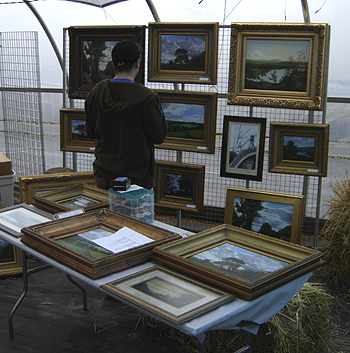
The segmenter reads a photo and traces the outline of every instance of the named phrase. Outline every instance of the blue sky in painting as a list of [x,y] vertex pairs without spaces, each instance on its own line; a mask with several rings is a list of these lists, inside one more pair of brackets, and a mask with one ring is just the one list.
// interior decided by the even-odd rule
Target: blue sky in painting
[[191,59],[193,55],[197,55],[204,51],[205,51],[206,37],[205,35],[172,35],[174,34],[166,35],[162,34],[161,37],[161,63],[167,63],[171,60],[175,60],[175,53],[177,49],[182,48],[187,49],[189,58]]
[[162,102],[162,106],[165,116],[167,120],[186,122],[204,123],[204,112],[205,108],[204,105],[194,104],[173,103],[171,102]]
[[253,39],[249,39],[246,43],[246,59],[257,60],[288,60],[288,56],[293,56],[295,59],[299,50],[303,50],[305,53],[307,59],[308,59],[309,49],[309,41],[287,40],[269,40]]
[[230,258],[230,257],[244,261],[244,263],[237,270],[253,270],[257,272],[262,272],[269,273],[279,269],[287,265],[288,263],[278,260],[268,256],[264,255],[227,243],[226,243],[194,255],[193,257],[203,260],[209,260],[212,262],[222,261],[225,258]]
[[[292,225],[293,212],[294,206],[290,204],[279,203],[271,202],[263,202],[263,206],[268,209],[259,212],[263,216],[259,219],[255,219],[253,223],[253,231],[257,232],[261,227],[263,223],[268,222],[272,226],[273,230],[278,231],[286,227]],[[239,201],[241,198],[235,198],[234,202]]]
[[291,139],[298,147],[315,147],[315,139],[314,137],[292,136],[284,136],[284,140],[283,142],[285,146]]

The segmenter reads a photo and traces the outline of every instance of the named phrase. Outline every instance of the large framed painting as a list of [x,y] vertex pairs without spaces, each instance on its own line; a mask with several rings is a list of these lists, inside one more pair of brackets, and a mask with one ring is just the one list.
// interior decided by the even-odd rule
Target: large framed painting
[[19,238],[23,235],[20,230],[25,227],[37,224],[48,222],[54,219],[51,214],[42,210],[36,208],[31,205],[23,204],[19,204],[17,205],[11,206],[4,208],[0,210],[0,230],[1,230],[13,236],[14,237]]
[[96,184],[93,172],[74,172],[64,173],[48,174],[28,176],[23,176],[19,177],[20,201],[22,203],[31,204],[34,195],[39,195],[62,188],[82,183],[96,185]]
[[193,235],[153,249],[155,262],[221,289],[232,293],[245,300],[253,300],[258,297],[320,267],[325,262],[322,260],[323,252],[284,241],[226,224],[224,224]]
[[225,292],[160,266],[155,266],[148,269],[144,270],[115,281],[102,285],[101,288],[133,304],[175,324],[181,324],[207,312],[234,299],[234,295]]
[[154,90],[158,93],[168,125],[168,133],[164,142],[160,145],[156,145],[157,148],[179,150],[185,151],[207,153],[211,154],[215,153],[215,144],[218,94],[206,92],[191,92],[164,90]]
[[182,236],[164,229],[115,212],[104,208],[64,218],[54,220],[48,223],[22,228],[24,234],[21,240],[26,245],[88,277],[94,279],[149,261],[152,255],[151,248],[179,238]]
[[156,160],[156,175],[155,198],[155,205],[160,206],[199,212],[203,212],[204,202],[204,190],[205,166],[164,161]]
[[[90,90],[99,82],[104,79],[109,79],[114,77],[114,70],[111,61],[111,51],[116,43],[123,40],[131,40],[141,45],[145,49],[145,26],[72,26],[68,28],[69,40],[69,87],[68,94],[69,98],[85,99]],[[145,65],[144,66],[145,58],[142,54],[140,70],[135,80],[137,82],[144,83]]]
[[266,125],[266,118],[253,118],[230,116],[225,115],[224,120],[221,157],[220,176],[258,181],[262,181]]
[[109,195],[108,191],[97,187],[97,186],[81,183],[45,193],[33,196],[32,204],[37,207],[51,213],[57,213],[81,209],[88,211],[105,207],[109,208]]
[[96,141],[88,137],[86,131],[85,114],[84,109],[72,108],[60,108],[60,150],[63,151],[77,152],[88,153],[94,153],[95,149]]
[[329,124],[286,123],[271,122],[270,126],[269,151],[269,172],[292,174],[307,175],[326,177],[327,175],[329,140]]
[[325,103],[326,76],[328,63],[329,39],[329,24],[316,23],[312,24],[298,23],[289,24],[285,23],[231,23],[231,45],[229,75],[228,104],[235,104],[251,106],[264,106],[278,108],[286,108],[310,110],[323,110]]
[[0,276],[9,276],[18,274],[22,272],[22,262],[21,251],[17,248],[4,240],[0,238]]
[[232,187],[228,187],[227,193],[224,222],[245,229],[290,242],[300,244],[304,210],[305,199],[303,195],[295,195]]
[[165,82],[173,82],[207,84],[215,85],[217,81],[218,29],[219,31],[219,23],[178,23],[156,22],[148,24],[149,34],[148,71],[148,81]]

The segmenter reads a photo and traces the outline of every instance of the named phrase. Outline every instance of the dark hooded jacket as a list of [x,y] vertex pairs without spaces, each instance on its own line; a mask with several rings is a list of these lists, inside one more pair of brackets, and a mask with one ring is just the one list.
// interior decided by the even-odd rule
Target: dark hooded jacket
[[95,160],[93,164],[94,174],[113,180],[115,177],[124,176],[130,177],[132,183],[150,189],[155,185],[155,169],[154,144],[162,144],[167,134],[167,123],[157,94],[141,84],[134,82],[115,82],[108,80],[103,80],[96,85],[87,96],[85,103],[86,128],[88,136],[97,140],[95,151]]

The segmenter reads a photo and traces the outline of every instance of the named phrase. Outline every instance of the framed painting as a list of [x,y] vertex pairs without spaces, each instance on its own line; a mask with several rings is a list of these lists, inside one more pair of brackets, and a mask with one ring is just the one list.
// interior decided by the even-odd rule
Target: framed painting
[[96,184],[93,172],[71,172],[67,173],[47,174],[40,175],[26,176],[19,177],[20,201],[22,203],[31,204],[34,195],[40,195],[47,192],[56,190],[81,183],[96,185]]
[[328,63],[329,39],[329,25],[318,23],[313,24],[297,23],[290,24],[284,23],[231,23],[231,41],[228,96],[228,104],[235,104],[251,106],[264,106],[278,108],[286,108],[310,110],[323,110],[325,102],[326,75]]
[[0,210],[0,230],[4,231],[9,234],[17,238],[22,237],[21,229],[28,226],[51,221],[53,218],[51,214],[36,208],[30,205],[24,204],[17,204],[19,205],[11,206],[7,207]]
[[189,92],[165,90],[154,90],[158,93],[168,125],[168,133],[164,142],[160,145],[156,145],[157,148],[169,149],[186,151],[207,153],[214,154],[215,150],[216,123],[217,117],[217,106],[218,94],[205,92]]
[[290,243],[226,224],[224,224],[196,234],[153,249],[155,262],[221,289],[232,293],[245,300],[253,300],[258,297],[320,267],[324,263],[322,259],[323,253],[310,248],[303,247],[297,244]]
[[[90,90],[101,80],[113,78],[115,74],[111,61],[111,51],[116,43],[123,40],[131,40],[141,45],[145,49],[145,26],[73,26],[68,28],[69,40],[69,87],[68,94],[69,98],[85,99]],[[144,66],[145,58],[142,54],[140,70],[135,80],[137,82],[144,83]]]
[[179,163],[156,160],[156,175],[155,198],[155,205],[160,206],[199,212],[203,212],[204,202],[204,188],[205,166],[199,165]]
[[266,118],[251,118],[230,116],[224,115],[224,121],[221,157],[220,176],[258,181],[262,181],[266,125]]
[[17,274],[22,273],[22,264],[21,251],[17,248],[4,240],[0,238],[0,276],[9,276]]
[[188,83],[209,84],[213,85],[217,84],[217,69],[218,37],[219,23],[177,23],[156,22],[148,24],[149,36],[148,67],[148,81],[165,82],[177,82]]
[[60,108],[60,150],[63,151],[77,152],[88,153],[94,153],[95,149],[96,141],[88,137],[86,133],[85,114],[84,109],[70,108]]
[[160,266],[155,266],[150,268],[109,283],[101,286],[101,288],[133,304],[175,324],[181,324],[207,312],[234,299],[234,295],[227,293],[185,276]]
[[[142,263],[151,260],[151,248],[179,238],[182,236],[164,229],[115,212],[104,208],[68,217],[62,219],[54,220],[49,223],[30,227],[26,227],[21,230],[24,234],[21,240],[26,245],[90,278],[95,279]],[[117,246],[124,244],[119,240],[121,236],[128,247]],[[134,237],[142,237],[142,242]]]
[[329,124],[283,123],[271,122],[270,127],[269,172],[292,174],[309,175],[327,177],[329,140]]
[[290,242],[300,244],[305,202],[304,196],[300,195],[295,195],[240,188],[228,187],[227,193],[224,222],[245,229]]
[[81,183],[45,193],[40,195],[34,195],[32,202],[33,205],[48,212],[56,213],[79,209],[83,209],[86,211],[97,209],[105,207],[109,208],[109,195],[108,191],[92,185]]

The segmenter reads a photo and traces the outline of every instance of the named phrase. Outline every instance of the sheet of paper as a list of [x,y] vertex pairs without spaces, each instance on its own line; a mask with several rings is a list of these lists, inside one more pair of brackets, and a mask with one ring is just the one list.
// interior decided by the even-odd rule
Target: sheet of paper
[[97,244],[102,247],[115,253],[116,253],[151,242],[154,240],[147,237],[127,227],[123,227],[115,233],[109,236],[98,239],[92,240]]

